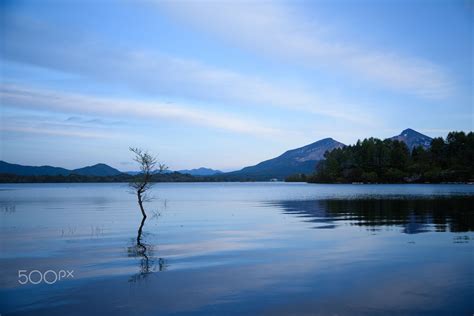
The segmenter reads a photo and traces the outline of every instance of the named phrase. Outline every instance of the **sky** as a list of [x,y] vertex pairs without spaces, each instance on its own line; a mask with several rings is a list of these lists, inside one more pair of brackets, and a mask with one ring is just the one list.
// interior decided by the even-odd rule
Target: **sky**
[[132,146],[147,149],[173,170],[206,167],[228,171],[242,168],[279,155],[285,151],[330,137],[348,145],[366,137],[385,138],[399,134],[404,128],[412,128],[431,137],[445,136],[450,131],[472,131],[474,123],[473,110],[474,5],[472,1],[409,1],[405,0],[369,1],[360,0],[310,1],[89,1],[7,1],[0,1],[0,133],[1,145],[0,160],[27,165],[47,165],[76,168],[97,163],[106,163],[123,171],[136,169],[128,148]]

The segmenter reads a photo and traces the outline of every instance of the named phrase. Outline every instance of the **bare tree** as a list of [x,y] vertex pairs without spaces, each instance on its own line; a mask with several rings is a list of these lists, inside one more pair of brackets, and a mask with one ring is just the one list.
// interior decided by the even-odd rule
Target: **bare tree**
[[143,202],[148,200],[147,192],[153,184],[152,179],[153,174],[157,173],[161,173],[167,169],[167,168],[164,164],[158,163],[157,159],[146,151],[139,148],[132,148],[131,146],[130,151],[135,155],[134,160],[139,164],[140,168],[140,172],[133,180],[129,185],[137,195],[139,205],[144,219],[147,217],[143,206]]

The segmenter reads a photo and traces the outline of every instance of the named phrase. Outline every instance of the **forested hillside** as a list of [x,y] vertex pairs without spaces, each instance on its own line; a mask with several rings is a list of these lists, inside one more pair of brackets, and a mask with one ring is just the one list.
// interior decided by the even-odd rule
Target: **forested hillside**
[[434,138],[429,148],[425,149],[421,146],[413,148],[411,152],[404,142],[390,139],[382,140],[375,138],[364,139],[352,145],[339,148],[325,154],[325,160],[319,163],[313,176],[309,177],[308,182],[329,183],[350,183],[354,182],[377,183],[431,182],[465,182],[474,181],[474,133],[452,132],[445,138]]

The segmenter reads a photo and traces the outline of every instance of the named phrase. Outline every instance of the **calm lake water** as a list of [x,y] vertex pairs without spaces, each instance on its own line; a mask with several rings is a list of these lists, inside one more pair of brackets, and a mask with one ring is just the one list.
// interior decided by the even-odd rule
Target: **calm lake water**
[[[427,315],[472,315],[474,311],[474,185],[325,185],[282,183],[170,183],[156,185],[151,193],[156,198],[146,204],[148,215],[137,246],[137,237],[141,224],[141,215],[134,195],[129,194],[127,184],[40,184],[0,185],[0,272],[0,315],[81,315],[234,314],[267,314],[356,315],[360,314]],[[74,272],[72,277],[54,280],[61,270]],[[19,270],[29,278],[25,285]]]

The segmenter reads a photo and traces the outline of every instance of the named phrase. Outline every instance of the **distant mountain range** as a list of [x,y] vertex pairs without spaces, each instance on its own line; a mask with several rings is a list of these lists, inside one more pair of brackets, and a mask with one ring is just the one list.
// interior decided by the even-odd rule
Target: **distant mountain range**
[[54,176],[61,175],[66,176],[72,174],[87,176],[112,176],[121,174],[122,172],[109,166],[105,164],[101,163],[95,165],[71,170],[63,168],[58,167],[46,166],[26,166],[15,164],[8,163],[4,161],[0,161],[0,173],[7,174],[12,174],[24,176],[41,176],[45,175],[50,176]]
[[[183,174],[188,174],[194,176],[210,176],[219,174],[223,173],[222,171],[208,168],[200,167],[201,168],[193,169],[185,169],[176,171],[168,170],[163,171],[162,173],[170,173],[177,172]],[[139,171],[125,171],[124,173],[131,175],[136,175],[140,173]]]
[[[291,175],[300,173],[307,174],[313,173],[318,162],[324,159],[324,155],[326,151],[330,151],[346,145],[331,138],[325,138],[310,144],[302,147],[287,151],[279,156],[259,163],[253,166],[249,166],[237,171],[224,173],[218,170],[203,167],[195,169],[188,169],[176,171],[182,174],[188,174],[193,176],[210,177],[215,177],[216,180],[253,180],[258,181],[274,179],[282,180]],[[13,174],[22,176],[61,175],[66,176],[72,174],[87,176],[114,176],[122,174],[122,172],[107,165],[102,163],[77,169],[70,170],[63,168],[48,166],[24,166],[16,164],[11,164],[4,161],[0,161],[0,174]],[[412,129],[406,129],[400,134],[389,139],[404,141],[411,150],[417,146],[429,147],[432,139]],[[139,172],[134,171],[124,172],[130,175],[136,175]]]
[[194,169],[190,169],[178,170],[177,172],[184,174],[189,174],[195,176],[210,176],[223,173],[222,171],[208,168],[200,167],[201,168]]

